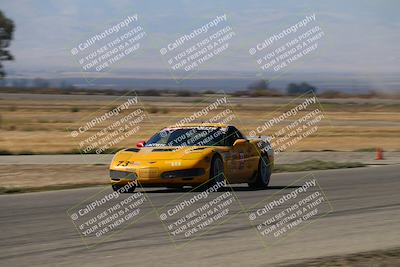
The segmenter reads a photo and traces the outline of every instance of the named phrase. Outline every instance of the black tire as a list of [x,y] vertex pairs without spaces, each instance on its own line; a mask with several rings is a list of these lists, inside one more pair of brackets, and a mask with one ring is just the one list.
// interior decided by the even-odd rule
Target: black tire
[[[215,185],[219,182],[223,182],[225,181],[224,170],[224,165],[222,160],[220,156],[218,155],[214,155],[211,162],[210,169],[209,181],[202,187],[203,190],[207,189]],[[218,188],[221,189],[223,188]]]
[[271,174],[272,172],[272,168],[268,158],[265,154],[259,159],[258,169],[256,181],[247,185],[252,188],[263,189],[267,188],[270,181]]
[[[123,193],[133,193],[135,190],[136,186],[134,186],[130,187],[127,191],[125,189]],[[114,191],[118,191],[124,186],[118,185],[112,185],[113,192]]]
[[166,188],[171,189],[182,190],[183,188],[183,186],[179,186],[169,185],[171,186],[166,186]]

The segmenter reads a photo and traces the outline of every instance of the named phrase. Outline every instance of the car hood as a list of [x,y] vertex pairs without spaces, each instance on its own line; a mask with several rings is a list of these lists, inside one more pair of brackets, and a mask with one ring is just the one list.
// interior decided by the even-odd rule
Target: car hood
[[184,159],[196,159],[202,157],[203,153],[205,155],[212,151],[214,149],[211,147],[173,147],[144,147],[139,149],[135,148],[127,149],[119,152],[114,156],[114,160],[139,161],[165,160]]

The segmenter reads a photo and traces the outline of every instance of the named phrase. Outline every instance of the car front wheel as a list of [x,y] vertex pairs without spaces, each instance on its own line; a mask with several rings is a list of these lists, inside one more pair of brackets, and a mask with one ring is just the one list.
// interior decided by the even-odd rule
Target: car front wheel
[[[132,186],[127,190],[123,190],[125,191],[120,193],[133,193],[135,190],[136,186]],[[119,192],[120,190],[123,186],[117,185],[112,185],[113,192],[114,191]]]
[[[211,187],[212,187],[218,183],[221,183],[225,181],[224,170],[224,165],[222,160],[220,156],[218,155],[214,155],[211,162],[209,180],[198,189],[203,190],[210,188]],[[223,188],[221,186],[218,190],[218,191]]]

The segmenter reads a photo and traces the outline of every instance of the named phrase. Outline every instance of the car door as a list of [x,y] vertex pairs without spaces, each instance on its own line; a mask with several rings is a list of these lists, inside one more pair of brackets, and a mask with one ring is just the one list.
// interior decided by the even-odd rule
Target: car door
[[[252,173],[252,161],[254,157],[254,149],[249,141],[245,141],[243,136],[234,126],[229,126],[228,128],[226,140],[226,145],[230,147],[230,162],[228,162],[228,170],[227,177],[230,182],[235,183],[241,182],[245,182],[251,177]],[[235,142],[240,139],[242,141]]]

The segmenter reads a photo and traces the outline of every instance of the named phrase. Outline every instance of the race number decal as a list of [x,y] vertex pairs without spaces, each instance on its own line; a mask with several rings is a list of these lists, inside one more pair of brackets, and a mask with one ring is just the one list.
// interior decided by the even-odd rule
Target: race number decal
[[244,168],[245,160],[245,153],[241,152],[239,154],[239,169],[243,169]]

